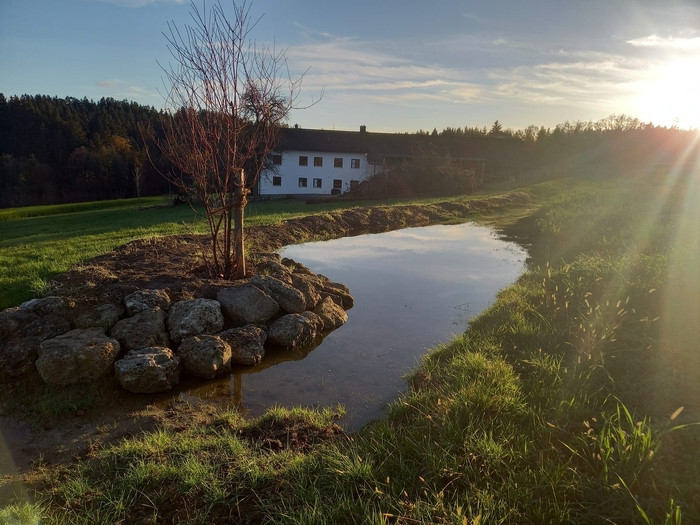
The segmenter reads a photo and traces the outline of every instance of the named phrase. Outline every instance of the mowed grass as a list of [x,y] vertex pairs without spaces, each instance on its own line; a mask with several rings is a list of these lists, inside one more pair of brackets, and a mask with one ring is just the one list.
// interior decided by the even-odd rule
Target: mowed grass
[[259,420],[245,421],[235,412],[221,411],[205,423],[186,429],[164,427],[93,451],[83,462],[65,469],[42,468],[37,475],[44,483],[33,504],[19,502],[5,510],[7,518],[50,523],[374,523],[378,524],[569,523],[696,523],[700,514],[700,426],[700,349],[697,324],[700,313],[700,248],[687,239],[698,238],[700,181],[670,172],[667,177],[564,182],[533,192],[544,200],[506,230],[531,242],[529,268],[517,282],[500,293],[492,307],[471,322],[466,333],[430,352],[409,379],[410,391],[393,403],[388,416],[349,437],[302,449],[291,446],[295,436],[329,427],[335,410],[273,409]]

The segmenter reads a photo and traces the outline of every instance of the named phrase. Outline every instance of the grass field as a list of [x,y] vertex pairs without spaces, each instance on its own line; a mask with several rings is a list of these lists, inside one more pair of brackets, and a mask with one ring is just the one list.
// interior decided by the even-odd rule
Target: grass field
[[35,503],[7,507],[1,516],[52,523],[178,522],[183,523],[354,523],[401,524],[424,523],[470,524],[479,523],[696,523],[700,518],[700,426],[700,346],[696,319],[700,319],[700,249],[697,244],[700,222],[700,181],[670,173],[665,177],[582,181],[568,180],[529,189],[533,202],[521,218],[491,216],[489,220],[531,243],[529,267],[518,282],[502,291],[491,308],[470,323],[467,333],[432,351],[409,378],[411,391],[394,403],[387,418],[357,432],[352,438],[301,450],[288,445],[272,450],[261,440],[245,439],[275,429],[292,433],[326,428],[333,414],[299,409],[274,409],[258,420],[246,421],[234,412],[221,411],[205,424],[183,430],[166,427],[95,451],[83,463],[63,469],[43,469],[36,474],[43,484]]

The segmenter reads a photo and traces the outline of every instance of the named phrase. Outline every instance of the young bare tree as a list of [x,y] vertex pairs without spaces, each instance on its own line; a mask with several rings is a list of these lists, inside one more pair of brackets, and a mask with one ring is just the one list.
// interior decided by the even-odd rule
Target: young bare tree
[[213,274],[225,278],[238,278],[246,275],[244,244],[244,210],[251,187],[257,182],[268,155],[274,147],[279,127],[294,106],[302,78],[291,80],[284,53],[269,47],[260,47],[250,40],[250,33],[259,20],[251,20],[250,7],[245,0],[241,3],[232,2],[232,11],[229,15],[218,1],[209,5],[203,0],[201,6],[191,2],[191,23],[181,29],[171,22],[166,38],[174,60],[164,69],[165,99],[164,137],[158,146],[175,168],[167,177],[179,190],[204,207],[208,222],[211,245],[207,261]]

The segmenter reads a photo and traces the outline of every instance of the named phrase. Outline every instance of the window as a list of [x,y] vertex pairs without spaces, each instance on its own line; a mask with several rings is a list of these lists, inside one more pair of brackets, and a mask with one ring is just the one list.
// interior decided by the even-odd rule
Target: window
[[307,178],[305,177],[300,177],[298,180],[298,186],[303,188],[307,187]]
[[334,167],[337,168],[342,168],[343,166],[343,159],[341,158],[334,158]]
[[281,176],[273,176],[272,179],[272,185],[275,186],[281,186],[282,184],[282,180]]
[[313,181],[313,187],[316,188],[322,188],[322,179],[318,178],[314,178]]
[[299,166],[308,166],[308,157],[306,156],[299,156]]
[[360,159],[351,159],[351,168],[358,169],[360,168]]
[[321,157],[314,157],[314,167],[322,167],[323,165],[323,158]]
[[333,182],[333,188],[336,189],[342,189],[342,180],[340,179],[334,179]]
[[274,165],[281,165],[282,163],[282,155],[280,154],[272,154],[270,157],[271,163]]

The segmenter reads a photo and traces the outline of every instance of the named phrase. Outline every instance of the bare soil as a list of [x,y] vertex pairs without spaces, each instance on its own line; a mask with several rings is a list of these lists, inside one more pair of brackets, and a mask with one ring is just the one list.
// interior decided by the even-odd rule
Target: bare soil
[[[193,404],[170,394],[147,396],[116,394],[108,387],[92,409],[79,410],[72,416],[59,421],[50,421],[37,428],[0,411],[0,432],[5,440],[5,451],[0,440],[0,485],[12,486],[12,473],[27,473],[36,465],[64,464],[89,455],[97,448],[160,426],[185,428],[208,421],[218,408],[204,404]],[[66,273],[54,278],[59,294],[70,298],[78,309],[89,310],[102,303],[119,301],[128,293],[138,288],[167,288],[173,301],[210,295],[227,282],[210,276],[202,254],[206,252],[207,236],[180,235],[133,241],[108,253],[76,266]],[[498,209],[508,204],[527,203],[525,194],[512,193],[505,197],[495,197],[465,202],[451,202],[422,206],[415,205],[350,209],[291,220],[270,226],[246,228],[249,258],[249,273],[256,274],[255,253],[275,252],[285,245],[441,223],[462,222],[472,213]],[[294,446],[303,449],[326,439],[334,439],[344,434],[336,424],[323,431],[314,430],[306,433],[303,428],[295,431]],[[288,435],[288,429],[269,428],[266,435],[249,436],[256,442],[263,442],[272,449],[281,447],[278,435]],[[0,487],[0,502],[3,498],[3,491]]]

